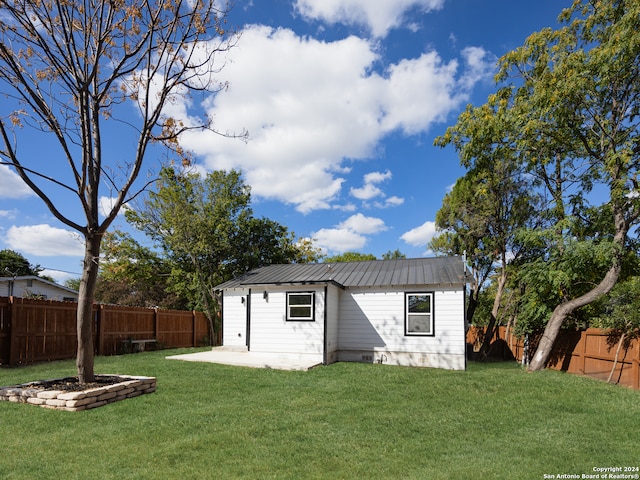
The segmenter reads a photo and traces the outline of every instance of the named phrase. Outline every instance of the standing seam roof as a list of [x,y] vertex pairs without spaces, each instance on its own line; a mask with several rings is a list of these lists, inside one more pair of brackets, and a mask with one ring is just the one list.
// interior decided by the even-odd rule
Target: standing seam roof
[[439,257],[335,263],[297,264],[278,264],[258,268],[215,287],[218,290],[255,285],[300,284],[311,283],[325,283],[334,282],[344,287],[373,287],[414,285],[465,284],[465,274],[469,275],[461,256]]

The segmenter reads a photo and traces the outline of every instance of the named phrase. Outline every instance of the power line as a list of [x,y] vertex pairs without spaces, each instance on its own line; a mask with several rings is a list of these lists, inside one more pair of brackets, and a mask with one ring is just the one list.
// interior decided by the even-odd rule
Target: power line
[[82,273],[63,270],[56,268],[52,268],[39,266],[44,270],[46,270],[59,272],[77,275],[81,276],[82,274]]

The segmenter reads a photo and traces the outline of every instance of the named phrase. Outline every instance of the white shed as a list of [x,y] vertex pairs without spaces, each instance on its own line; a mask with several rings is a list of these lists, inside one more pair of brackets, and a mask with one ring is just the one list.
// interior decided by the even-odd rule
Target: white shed
[[338,361],[370,362],[464,370],[466,366],[465,278],[467,273],[461,257],[436,257],[428,258],[336,263],[271,265],[254,270],[216,287],[222,296],[223,346],[265,354],[299,355],[326,365]]

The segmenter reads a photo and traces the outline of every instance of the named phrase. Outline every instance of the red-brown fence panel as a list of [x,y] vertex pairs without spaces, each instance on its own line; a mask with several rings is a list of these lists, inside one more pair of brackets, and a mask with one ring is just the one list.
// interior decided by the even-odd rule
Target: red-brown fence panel
[[9,365],[15,365],[62,359],[73,358],[77,350],[76,327],[76,317],[77,303],[17,298],[13,298],[11,304],[11,328],[9,350]]
[[[17,298],[0,297],[0,365],[18,365],[50,360],[74,358],[77,351],[76,323],[77,303]],[[112,355],[150,348],[177,348],[207,345],[209,336],[208,320],[201,312],[166,310],[108,305],[94,305],[94,346],[98,355]]]
[[[590,328],[585,330],[564,330],[560,332],[551,353],[547,366],[548,368],[591,377],[607,381],[611,375],[611,382],[632,387],[636,389],[640,389],[640,341],[637,339],[618,345],[619,337],[609,335],[609,331],[601,329]],[[493,340],[490,354],[504,358],[514,358],[518,361],[522,360],[524,348],[524,339],[516,337],[508,332],[505,326],[500,326]],[[471,327],[467,334],[467,342],[477,352],[484,334],[484,327]],[[531,336],[529,355],[533,355],[538,341],[537,336]]]
[[193,346],[194,317],[193,312],[187,311],[167,310],[159,309],[156,311],[157,319],[157,328],[156,337],[160,346],[167,348],[180,348]]
[[156,313],[154,309],[137,307],[127,307],[111,305],[99,305],[99,339],[98,354],[103,355],[111,355],[131,352],[131,341],[142,340],[156,340]]
[[5,365],[9,364],[10,360],[11,323],[11,308],[9,298],[5,297],[0,297],[0,365]]
[[194,333],[193,346],[216,345],[222,345],[222,332],[218,330],[216,341],[212,343],[210,340],[211,334],[209,321],[204,313],[196,311],[194,311]]

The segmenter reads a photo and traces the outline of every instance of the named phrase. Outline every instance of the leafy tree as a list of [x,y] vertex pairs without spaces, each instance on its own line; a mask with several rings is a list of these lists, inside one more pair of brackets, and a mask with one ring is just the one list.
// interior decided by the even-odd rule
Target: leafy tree
[[77,291],[79,290],[80,282],[80,278],[73,278],[65,281],[64,286],[65,286],[74,290]]
[[0,276],[13,275],[17,276],[32,275],[38,275],[43,269],[38,265],[33,265],[21,254],[12,250],[6,249],[0,251]]
[[[557,334],[565,321],[575,319],[579,309],[584,308],[611,290],[620,276],[629,247],[628,231],[638,223],[639,210],[638,181],[640,108],[638,101],[640,97],[640,3],[621,0],[591,1],[577,0],[559,16],[564,25],[556,30],[545,29],[530,36],[522,46],[500,59],[497,80],[505,85],[481,108],[467,110],[458,122],[463,125],[473,116],[480,120],[480,112],[499,113],[505,121],[496,124],[488,114],[486,126],[479,120],[460,139],[460,144],[471,153],[483,152],[486,140],[494,139],[508,156],[520,163],[548,203],[539,210],[538,225],[533,229],[525,229],[518,240],[526,249],[527,256],[518,263],[518,274],[524,294],[518,317],[547,318],[544,332],[529,370],[544,368]],[[598,195],[607,195],[601,205],[589,205],[598,198],[591,194],[598,187]],[[496,131],[488,136],[485,129],[494,127]]]
[[[607,269],[589,289],[560,303],[553,309],[538,348],[529,367],[533,371],[544,368],[558,333],[564,321],[579,308],[588,305],[612,289],[621,274],[629,230],[638,221],[638,166],[640,159],[639,139],[640,103],[640,4],[634,1],[614,0],[595,2],[577,1],[560,15],[564,26],[556,30],[545,29],[530,36],[524,45],[501,59],[500,78],[504,80],[515,72],[523,84],[514,88],[514,118],[521,135],[518,140],[519,149],[528,163],[533,166],[563,159],[562,172],[575,180],[573,203],[585,204],[585,196],[598,184],[606,188],[607,202],[614,234],[609,242],[591,242],[598,250],[596,257],[606,256]],[[557,231],[565,225],[559,224]]]
[[612,379],[622,347],[628,348],[632,339],[640,338],[640,277],[634,276],[625,281],[618,283],[606,297],[603,307],[602,316],[595,319],[594,323],[601,328],[606,328],[610,329],[609,338],[609,344],[617,344],[615,360],[608,378],[608,382]]
[[250,207],[250,189],[243,183],[239,171],[214,171],[203,177],[196,173],[183,172],[167,167],[161,171],[156,191],[150,192],[141,209],[126,211],[126,219],[154,240],[162,250],[168,264],[171,268],[168,281],[170,290],[180,297],[188,299],[192,307],[201,309],[209,319],[212,337],[216,338],[220,327],[214,286],[254,268],[273,263],[288,263],[306,258],[313,253],[304,242],[300,248],[285,227],[271,220],[253,217]]
[[452,190],[444,198],[443,205],[436,215],[436,226],[441,233],[432,240],[430,247],[435,251],[459,255],[466,254],[473,274],[474,282],[471,288],[467,310],[467,317],[471,322],[484,285],[491,277],[496,280],[493,305],[481,352],[486,355],[498,321],[503,295],[507,286],[509,268],[508,263],[518,261],[523,252],[517,234],[519,230],[536,223],[536,213],[542,199],[535,192],[531,178],[524,170],[518,161],[515,147],[507,92],[503,90],[490,98],[486,105],[479,107],[469,106],[460,116],[456,125],[447,129],[444,135],[436,139],[436,145],[443,146],[453,144],[459,153],[462,165],[468,168],[467,173],[457,181]]
[[[78,343],[77,366],[80,382],[91,382],[94,378],[92,311],[102,238],[123,205],[145,186],[143,182],[135,183],[152,142],[160,142],[181,154],[177,140],[180,133],[189,128],[212,128],[210,119],[199,121],[192,115],[188,126],[167,115],[165,106],[178,96],[193,90],[215,90],[220,87],[213,81],[213,57],[218,52],[228,50],[235,37],[223,30],[227,13],[215,0],[199,0],[191,2],[163,1],[96,0],[63,2],[26,0],[22,1],[2,1],[2,21],[0,25],[0,80],[5,112],[0,121],[0,163],[10,166],[42,200],[57,219],[83,236],[85,248],[78,304]],[[47,162],[18,150],[19,143],[32,141],[26,132],[41,134],[49,149]],[[101,217],[100,197],[112,197],[111,209]],[[77,217],[68,206],[75,202],[83,216]],[[112,148],[114,144],[121,148],[116,155]],[[131,116],[133,106],[138,110]]]
[[406,259],[406,255],[402,253],[397,249],[394,251],[390,250],[382,255],[381,258],[382,260],[401,259]]
[[374,254],[365,254],[357,252],[346,252],[341,254],[330,257],[325,257],[323,260],[324,263],[336,263],[349,262],[366,261],[377,260]]
[[189,308],[188,302],[178,297],[170,291],[169,279],[171,271],[171,265],[157,253],[148,248],[141,245],[129,235],[120,230],[105,234],[103,242],[103,257],[97,284],[95,297],[98,302],[132,306],[184,309]]

